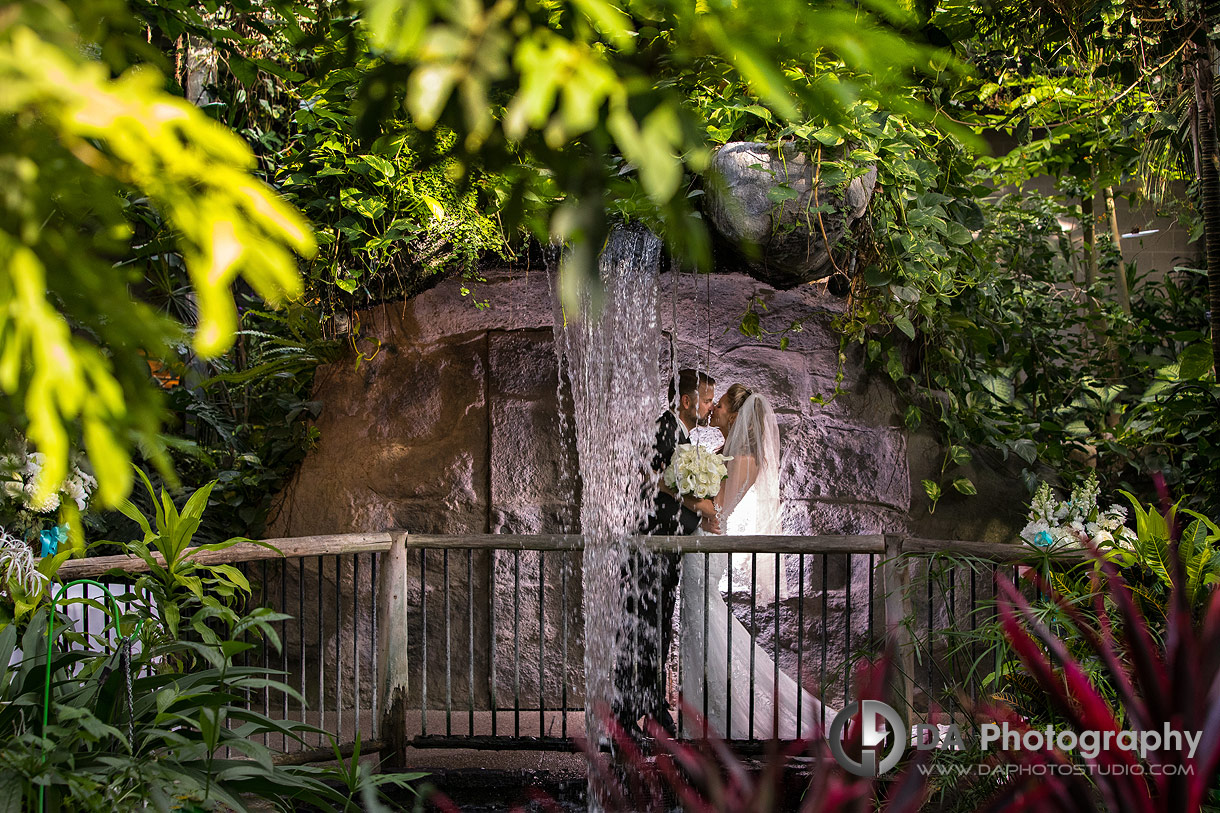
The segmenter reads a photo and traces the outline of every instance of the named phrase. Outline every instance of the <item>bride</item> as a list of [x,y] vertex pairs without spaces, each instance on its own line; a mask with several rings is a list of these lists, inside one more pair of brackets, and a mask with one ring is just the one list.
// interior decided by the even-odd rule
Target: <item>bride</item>
[[[684,555],[681,570],[681,689],[685,703],[703,715],[705,685],[707,690],[707,726],[727,739],[754,737],[758,739],[813,737],[821,723],[822,705],[783,671],[776,676],[775,663],[768,653],[754,642],[744,625],[733,616],[720,592],[735,588],[755,591],[757,603],[770,603],[787,596],[781,555],[712,553]],[[779,493],[779,439],[775,414],[766,398],[734,383],[714,406],[710,422],[724,434],[728,473],[715,502],[728,535],[769,535],[782,533]],[[702,725],[683,718],[684,736],[702,736]]]

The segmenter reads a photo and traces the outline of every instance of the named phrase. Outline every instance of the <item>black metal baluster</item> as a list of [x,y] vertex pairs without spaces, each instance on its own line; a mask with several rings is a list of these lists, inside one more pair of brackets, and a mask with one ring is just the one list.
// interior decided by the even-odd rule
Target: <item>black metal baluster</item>
[[874,597],[876,596],[874,578],[874,573],[876,565],[876,559],[875,554],[869,553],[868,577],[868,635],[870,647],[874,645],[876,640],[874,622]]
[[[260,583],[259,587],[262,606],[268,605],[267,560],[263,559],[260,563]],[[262,652],[262,666],[265,672],[270,671],[270,656],[268,644],[264,635],[260,635],[256,640]],[[270,717],[270,686],[263,686],[263,712],[266,717]],[[264,733],[262,738],[264,747],[270,747],[270,733]]]
[[844,627],[844,699],[848,696],[850,689],[851,655],[851,606],[852,602],[851,585],[853,574],[853,556],[849,552],[846,556],[847,570],[845,580]]
[[[755,701],[757,690],[755,683],[755,650],[754,639],[757,634],[758,627],[756,615],[757,605],[757,553],[753,552],[750,554],[751,560],[750,611],[751,635],[747,643],[749,650],[749,668],[748,681],[749,693],[747,739],[754,740],[754,723]],[[732,575],[730,575],[730,591],[732,588]]]
[[[828,623],[828,602],[829,598],[828,581],[828,554],[824,553],[820,555],[822,560],[822,608],[821,627],[822,649],[819,670],[819,679],[820,687],[824,698],[826,689],[826,669],[828,657],[828,640],[829,636]],[[821,710],[821,726],[824,732],[826,728],[826,712],[824,704]],[[848,702],[848,697],[844,694],[843,701],[845,707]]]
[[725,740],[732,740],[732,690],[733,676],[732,637],[734,616],[732,612],[733,591],[732,578],[732,553],[725,554],[727,561],[726,572],[727,576],[726,609],[727,634],[726,671],[727,675],[726,686],[726,699]]
[[496,570],[495,551],[489,553],[491,558],[490,569],[492,574],[491,585],[489,585],[489,600],[488,604],[489,626],[489,697],[491,709],[491,733],[494,738],[497,734],[498,699],[497,684],[496,655],[497,647],[497,631],[494,586],[496,582],[495,574]]
[[514,736],[520,738],[520,605],[521,601],[520,582],[520,550],[514,550],[514,614],[513,623],[514,645],[514,678],[513,682],[514,696],[513,714],[514,718]]
[[539,737],[543,737],[545,733],[544,728],[544,653],[545,633],[544,626],[545,580],[545,551],[540,550],[538,554],[539,560],[539,586],[538,590],[539,612],[538,618],[539,628],[539,657],[538,666],[539,688]]
[[318,746],[324,745],[325,738],[325,665],[326,659],[324,647],[324,594],[324,557],[320,555],[316,557],[318,573],[317,598],[317,643],[316,650],[318,658],[318,726],[321,730],[318,735]]
[[467,564],[468,621],[468,734],[474,737],[474,663],[475,659],[474,628],[473,549],[468,549]]
[[934,613],[933,608],[933,580],[932,559],[927,559],[926,564],[927,592],[928,609],[927,614],[927,649],[926,653],[927,663],[927,696],[930,704],[934,696],[933,681],[934,677],[932,660],[933,644]]
[[452,736],[452,666],[450,635],[451,625],[451,590],[449,568],[449,548],[444,548],[443,553],[443,588],[444,610],[445,662],[446,697],[445,702],[446,736]]
[[300,660],[300,668],[301,722],[306,723],[306,708],[307,704],[306,685],[306,668],[304,618],[304,588],[303,584],[305,576],[304,557],[297,558],[298,566],[298,611],[296,615],[298,630],[298,640]]
[[802,737],[803,685],[804,622],[803,613],[805,601],[804,585],[805,559],[805,553],[799,554],[798,575],[797,633],[797,664],[796,671],[797,697],[796,724],[796,734],[798,738]]
[[377,609],[378,571],[379,552],[371,552],[370,575],[373,597],[371,612],[370,646],[372,663],[371,668],[371,678],[374,684],[371,693],[371,715],[370,730],[373,737],[380,737],[380,721],[378,717],[377,708],[378,689],[376,683],[379,672],[378,667],[378,647],[379,635]]
[[[772,716],[773,724],[772,733],[774,737],[778,739],[780,734],[778,725],[780,704],[779,675],[780,643],[780,630],[779,625],[781,601],[780,596],[780,577],[783,566],[782,554],[775,553],[774,578],[774,600],[773,604],[774,618],[774,644],[773,665]],[[797,701],[797,706],[800,707],[800,697],[798,692]]]
[[[287,558],[280,558],[280,583],[278,608],[286,617],[288,605],[286,591],[287,569]],[[288,661],[287,628],[288,619],[284,618],[280,623],[281,628],[280,632],[283,675],[281,679],[288,685]],[[282,701],[282,720],[287,721],[289,713],[289,696],[287,691],[281,691]],[[285,733],[280,736],[282,740],[281,751],[287,751],[287,734]]]
[[[946,630],[956,630],[958,621],[956,610],[956,566],[951,565],[949,572],[949,599],[948,616]],[[952,660],[949,656],[949,647],[947,638],[946,647],[946,663],[956,671]],[[951,698],[956,701],[955,697]]]
[[342,651],[341,641],[342,633],[341,613],[342,601],[342,558],[337,554],[333,556],[336,589],[335,594],[335,646],[336,666],[335,691],[336,727],[335,735],[343,742],[343,694],[342,690],[343,680]]
[[427,736],[427,718],[428,706],[427,702],[428,688],[428,669],[427,646],[428,637],[427,612],[426,548],[420,548],[420,571],[421,631],[420,635],[421,649],[421,736]]
[[561,560],[561,617],[562,637],[561,674],[560,678],[561,692],[561,735],[563,739],[567,740],[568,708],[568,691],[567,687],[568,659],[568,614],[567,583],[568,571],[571,559],[571,553],[563,553]]
[[978,649],[977,638],[977,616],[978,612],[977,589],[977,573],[972,565],[970,571],[970,616],[971,640],[976,642],[972,647],[969,654],[972,674],[971,696],[976,702],[978,699],[979,682],[976,653]]
[[709,642],[710,590],[710,554],[705,552],[703,556],[703,593],[704,597],[702,663],[702,713],[703,717],[702,732],[704,739],[708,737],[709,720]]

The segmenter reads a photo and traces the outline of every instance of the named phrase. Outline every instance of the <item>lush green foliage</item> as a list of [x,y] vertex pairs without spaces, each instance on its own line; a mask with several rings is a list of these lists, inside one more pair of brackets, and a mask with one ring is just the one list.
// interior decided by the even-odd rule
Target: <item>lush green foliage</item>
[[[866,221],[833,255],[850,284],[851,308],[842,328],[911,398],[907,426],[930,422],[949,440],[941,476],[924,484],[933,502],[946,491],[974,492],[963,466],[979,448],[1066,470],[1094,454],[1106,484],[1148,496],[1147,473],[1160,470],[1207,512],[1220,488],[1216,384],[1207,371],[1206,296],[1197,273],[1185,270],[1153,279],[1125,266],[1094,227],[1081,248],[1063,241],[1059,218],[1091,222],[1094,197],[1125,188],[1195,216],[1167,194],[1167,182],[1189,176],[1190,117],[1173,81],[1185,63],[1184,12],[1112,4],[1096,19],[1017,0],[985,7],[954,1],[923,12],[880,3],[862,9],[798,2],[767,6],[768,17],[786,20],[780,36],[759,22],[753,5],[529,2],[518,5],[371,2],[363,5],[134,3],[99,3],[78,9],[77,31],[95,46],[60,55],[75,70],[92,70],[103,91],[146,76],[125,102],[153,112],[142,94],[191,93],[206,114],[247,139],[258,164],[251,169],[310,217],[321,252],[305,265],[305,308],[279,318],[251,301],[235,349],[211,363],[186,348],[218,350],[234,326],[227,290],[236,264],[199,295],[205,231],[232,214],[282,247],[239,256],[271,263],[249,278],[257,294],[290,294],[282,245],[309,243],[298,221],[276,202],[261,226],[235,195],[251,186],[190,163],[149,183],[149,161],[173,157],[137,146],[82,141],[70,109],[42,118],[7,112],[20,124],[6,149],[64,180],[70,196],[27,180],[10,184],[11,233],[28,240],[35,219],[58,229],[61,254],[43,256],[58,328],[36,333],[103,352],[79,370],[111,370],[97,397],[31,395],[26,383],[4,407],[10,421],[42,448],[48,419],[67,428],[54,443],[124,449],[131,437],[143,438],[142,457],[169,479],[169,459],[191,487],[218,478],[211,523],[261,534],[271,498],[310,444],[312,366],[331,352],[322,339],[344,322],[362,359],[358,324],[334,314],[389,297],[412,294],[444,272],[477,276],[480,256],[511,257],[524,228],[536,236],[576,239],[571,271],[589,270],[610,218],[639,219],[666,235],[683,258],[706,266],[706,236],[697,213],[709,150],[732,139],[756,139],[795,147],[814,157],[823,188],[835,188],[875,166],[879,184]],[[3,29],[7,49],[23,25],[64,51],[68,8],[41,16],[22,3],[20,24]],[[992,160],[977,158],[971,129],[1010,134],[1016,147]],[[227,136],[192,158],[250,166],[250,152]],[[142,352],[180,377],[167,401],[150,385]],[[1042,173],[1057,181],[1051,196],[993,193]],[[72,101],[43,87],[44,96],[10,93],[10,104],[42,110]],[[125,465],[98,468],[108,503],[127,490]],[[189,105],[173,100],[191,134],[217,132]],[[155,438],[166,405],[185,418],[167,437]],[[91,289],[73,275],[91,257]],[[825,204],[806,212],[810,228],[818,226]],[[143,175],[118,170],[138,156]],[[777,203],[796,193],[780,185],[772,193]],[[26,350],[52,353],[42,340]]]
[[[708,162],[708,126],[723,130],[724,122],[708,122],[699,106],[688,104],[681,90],[693,76],[747,85],[756,107],[786,123],[799,124],[811,115],[838,120],[857,97],[882,98],[887,109],[922,110],[904,91],[913,70],[933,72],[948,62],[907,35],[916,20],[897,4],[874,2],[866,8],[827,3],[767,3],[767,19],[785,21],[781,29],[760,25],[755,4],[621,3],[548,2],[493,5],[420,2],[407,6],[380,0],[368,4],[366,20],[374,46],[403,70],[373,76],[366,95],[387,107],[395,89],[405,85],[407,110],[418,127],[446,124],[457,134],[460,147],[508,174],[512,191],[501,213],[507,224],[523,223],[524,204],[539,173],[511,171],[521,154],[529,156],[560,197],[545,226],[550,236],[574,243],[562,287],[569,302],[592,269],[607,228],[607,200],[630,199],[688,262],[707,267],[707,235],[687,203],[686,172],[702,173]],[[785,69],[819,52],[847,65],[848,71],[813,74]],[[640,194],[624,190],[623,176]]]
[[[897,383],[907,386],[923,412],[908,411],[908,426],[917,426],[926,414],[958,445],[996,448],[1004,457],[1015,453],[1031,470],[1037,461],[1066,471],[1095,465],[1109,490],[1124,488],[1146,499],[1153,496],[1152,474],[1161,473],[1172,488],[1192,494],[1190,505],[1214,513],[1220,479],[1220,429],[1212,417],[1220,407],[1220,391],[1210,370],[1211,354],[1205,331],[1206,294],[1200,274],[1187,268],[1154,279],[1123,268],[1131,280],[1131,314],[1108,304],[1109,294],[1104,285],[1081,286],[1074,275],[1081,259],[1063,233],[1057,218],[1074,213],[1061,202],[1041,195],[1013,193],[987,206],[988,222],[977,240],[982,252],[1000,264],[920,324],[921,333],[912,364],[888,368]],[[969,461],[966,452],[948,461],[946,480],[957,476],[954,466]]]
[[[1121,576],[1123,594],[1130,598],[1141,620],[1139,634],[1163,642],[1176,602],[1197,621],[1201,621],[1220,584],[1220,527],[1201,514],[1171,506],[1163,511],[1127,496],[1134,510],[1134,533],[1084,560],[1063,557],[1063,551],[1032,550],[1023,569],[1035,588],[1027,599],[1029,617],[1054,632],[1096,690],[1123,715],[1119,687],[1087,635],[1077,628],[1083,623],[1095,629],[1105,621],[1116,638],[1124,637],[1130,617],[1115,615],[1114,581]],[[1060,723],[1063,719],[1045,703],[1045,689],[1022,664],[994,603],[984,601],[974,610],[975,620],[945,634],[950,643],[948,656],[970,681],[976,681],[985,691],[1036,723]],[[981,576],[991,572],[988,563],[946,555],[932,576],[944,588],[942,574],[960,565],[977,568]],[[1173,569],[1180,563],[1180,577]]]
[[[122,507],[145,533],[127,547],[149,566],[122,597],[122,617],[110,613],[105,629],[87,635],[57,619],[51,652],[50,719],[45,729],[41,725],[47,657],[47,628],[53,608],[44,604],[24,626],[20,658],[11,664],[20,626],[12,623],[0,630],[0,789],[0,811],[33,809],[44,786],[48,808],[97,811],[189,808],[246,810],[249,796],[271,801],[278,809],[294,810],[305,804],[328,810],[359,810],[358,798],[368,806],[389,786],[405,787],[420,775],[389,774],[373,777],[354,759],[334,769],[275,765],[272,751],[258,740],[271,733],[293,740],[318,730],[304,724],[273,719],[246,706],[245,694],[273,690],[304,702],[297,692],[260,666],[239,666],[235,660],[256,646],[280,647],[276,625],[287,617],[265,609],[243,610],[251,585],[232,565],[201,565],[193,558],[201,551],[226,549],[241,539],[192,547],[213,483],[194,493],[179,510],[163,490],[158,499],[146,477],[144,481],[157,506],[154,517],[144,517],[130,501]],[[122,656],[124,638],[138,640],[125,663]],[[96,600],[68,599],[103,609]]]
[[279,301],[301,290],[292,251],[313,253],[313,235],[298,215],[249,174],[253,156],[242,141],[189,104],[163,91],[161,75],[151,67],[132,68],[113,79],[110,71],[123,69],[124,9],[111,3],[22,2],[6,8],[0,36],[0,117],[5,123],[0,154],[0,259],[7,271],[0,279],[0,389],[6,423],[18,426],[47,460],[38,486],[42,495],[55,491],[67,474],[70,447],[83,445],[98,478],[101,503],[114,506],[128,493],[131,481],[128,450],[137,436],[154,449],[160,404],[148,379],[144,354],[161,355],[170,340],[187,340],[182,325],[163,316],[128,292],[141,278],[125,265],[134,235],[126,208],[154,207],[171,226],[199,307],[199,322],[189,339],[203,356],[223,352],[231,342],[237,314],[229,287],[239,275],[269,301]]

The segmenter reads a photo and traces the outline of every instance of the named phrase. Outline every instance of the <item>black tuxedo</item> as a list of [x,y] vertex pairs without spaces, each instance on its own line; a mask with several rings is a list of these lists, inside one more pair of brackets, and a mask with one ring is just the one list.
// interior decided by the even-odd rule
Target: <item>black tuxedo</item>
[[[697,529],[700,521],[698,514],[685,506],[680,499],[658,489],[653,500],[653,511],[639,532],[651,535],[689,535]],[[658,474],[663,472],[671,460],[678,445],[689,442],[689,435],[684,425],[677,419],[672,411],[667,411],[658,418],[651,469]]]
[[[621,724],[631,730],[640,716],[647,716],[670,722],[664,696],[662,669],[669,655],[681,554],[633,548],[628,554],[622,575],[626,591],[625,618],[619,642],[615,676],[616,695],[615,712]],[[689,535],[699,527],[699,515],[685,506],[682,500],[656,489],[651,514],[637,531],[643,535]],[[658,417],[651,468],[658,476],[668,466],[678,445],[690,441],[686,428],[670,410]]]

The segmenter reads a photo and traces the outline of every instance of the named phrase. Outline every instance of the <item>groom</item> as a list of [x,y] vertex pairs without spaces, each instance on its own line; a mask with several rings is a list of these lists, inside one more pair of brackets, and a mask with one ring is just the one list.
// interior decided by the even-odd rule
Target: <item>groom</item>
[[[638,721],[642,716],[656,719],[671,735],[675,734],[674,722],[667,707],[662,676],[669,649],[681,553],[631,549],[623,573],[624,585],[637,584],[639,592],[628,590],[625,621],[618,650],[615,679],[617,692],[615,712],[620,724],[629,734],[640,735]],[[699,423],[705,422],[714,402],[714,378],[692,369],[681,369],[678,378],[676,409],[669,409],[658,418],[651,468],[654,476],[649,488],[653,493],[651,514],[637,532],[649,535],[689,535],[699,527],[702,515],[709,515],[709,522],[716,523],[712,500],[678,496],[665,485],[661,477],[679,444],[690,443],[689,432]],[[668,402],[675,404],[675,392],[671,381]]]

